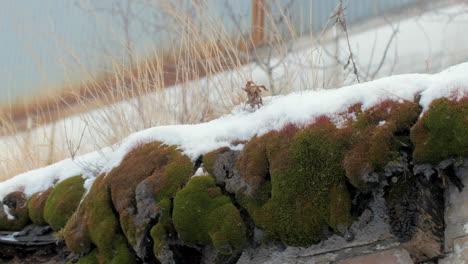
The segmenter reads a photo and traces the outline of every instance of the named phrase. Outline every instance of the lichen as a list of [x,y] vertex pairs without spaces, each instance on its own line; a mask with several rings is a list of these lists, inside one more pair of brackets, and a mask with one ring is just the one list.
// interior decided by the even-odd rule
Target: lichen
[[455,156],[468,157],[468,97],[465,97],[458,101],[452,100],[445,98],[441,98],[433,101],[428,109],[411,130],[411,139],[414,145],[413,159],[418,163],[428,163],[435,164],[451,156]]
[[[347,228],[350,222],[350,202],[348,198],[347,189],[339,187],[343,195],[328,195],[337,186],[344,186],[345,178],[342,163],[347,144],[341,130],[337,129],[328,118],[321,118],[318,122],[302,130],[294,129],[290,126],[280,131],[273,131],[255,140],[261,141],[255,145],[264,145],[265,149],[258,148],[254,145],[247,144],[241,156],[248,156],[259,155],[266,159],[260,164],[268,164],[268,171],[259,177],[268,178],[268,173],[271,179],[265,183],[271,182],[271,196],[265,201],[266,195],[261,199],[254,197],[245,197],[239,201],[248,211],[254,220],[255,224],[263,229],[268,239],[280,241],[292,246],[306,246],[319,241],[323,238],[322,229],[327,226]],[[244,163],[239,163],[240,169],[244,174],[249,172],[248,166],[242,167]],[[337,215],[338,210],[343,215]],[[330,205],[335,205],[331,209]]]
[[48,197],[44,207],[44,213],[43,213],[45,221],[49,224],[54,231],[58,231],[63,228],[68,220],[71,216],[76,210],[80,202],[82,197],[85,190],[83,186],[84,182],[84,178],[80,175],[78,175],[67,179],[61,182],[53,189]]
[[[20,230],[28,224],[30,220],[28,214],[27,199],[24,193],[19,191],[11,193],[4,197],[0,209],[0,230],[7,230],[16,231]],[[5,210],[9,210],[6,213]]]
[[47,224],[46,220],[44,218],[44,208],[47,200],[53,188],[49,188],[48,190],[41,192],[36,193],[30,197],[29,201],[28,202],[28,208],[29,216],[32,222],[38,225],[43,225]]
[[246,228],[238,210],[232,203],[229,197],[222,194],[220,189],[217,193],[212,189],[219,189],[216,185],[214,179],[210,176],[197,176],[190,180],[185,188],[177,193],[174,200],[173,223],[180,239],[186,243],[208,245],[213,244],[217,250],[223,254],[232,254],[240,252],[245,246],[247,242],[246,232]]

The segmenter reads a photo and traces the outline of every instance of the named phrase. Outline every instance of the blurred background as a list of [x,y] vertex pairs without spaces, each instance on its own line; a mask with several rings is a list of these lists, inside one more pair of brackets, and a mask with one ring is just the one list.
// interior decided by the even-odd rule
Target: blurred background
[[448,67],[468,60],[468,1],[464,0],[176,0],[73,0],[68,1],[52,0],[35,1],[19,0],[5,0],[0,3],[0,133],[0,181],[16,174],[107,146],[115,144],[133,132],[158,125],[197,123],[207,121],[229,112],[232,107],[246,100],[241,89],[249,79],[270,88],[270,96],[306,90],[331,89],[401,73],[436,73]]

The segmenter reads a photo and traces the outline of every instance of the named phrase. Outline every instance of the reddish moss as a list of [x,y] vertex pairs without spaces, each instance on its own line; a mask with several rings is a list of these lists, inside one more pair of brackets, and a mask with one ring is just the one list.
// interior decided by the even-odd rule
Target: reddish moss
[[237,139],[237,140],[232,141],[229,143],[233,146],[241,145],[242,143],[242,145],[247,143],[249,141],[245,140],[241,140]]
[[255,137],[250,140],[245,146],[241,156],[238,160],[236,165],[247,183],[252,186],[253,192],[256,192],[265,180],[266,180],[269,168],[266,150],[266,142],[263,138],[268,136],[262,137]]
[[[292,123],[289,123],[283,127],[279,132],[282,134],[290,136],[293,136],[300,130],[298,126]],[[318,120],[316,120],[316,123],[320,121],[320,116]],[[328,117],[325,117],[327,121],[328,119],[329,121]]]
[[[16,231],[20,230],[28,224],[30,220],[28,214],[27,203],[27,199],[24,193],[19,191],[11,193],[4,197],[2,207],[0,207],[0,230],[7,230]],[[6,209],[8,212],[3,211]]]
[[352,125],[351,148],[346,154],[344,162],[347,177],[352,184],[361,190],[365,188],[365,184],[361,177],[365,171],[380,171],[390,161],[394,160],[398,155],[398,151],[402,146],[401,142],[406,140],[404,136],[417,119],[421,109],[417,104],[410,102],[400,103],[388,100],[363,112],[357,116],[357,120]]
[[451,156],[457,156],[468,157],[468,97],[465,97],[458,101],[450,100],[446,98],[439,99],[432,102],[427,112],[418,121],[411,130],[411,138],[415,147],[413,154],[414,160],[418,163],[430,163],[435,164]]
[[48,197],[52,190],[52,188],[51,188],[47,190],[46,191],[37,193],[32,196],[31,197],[28,202],[28,208],[29,216],[32,222],[38,225],[45,225],[46,223],[45,219],[44,218],[44,208]]

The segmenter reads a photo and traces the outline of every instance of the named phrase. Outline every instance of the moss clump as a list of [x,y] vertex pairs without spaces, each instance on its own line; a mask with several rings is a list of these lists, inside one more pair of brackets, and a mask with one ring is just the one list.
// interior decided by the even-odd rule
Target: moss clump
[[80,202],[82,197],[85,190],[83,186],[84,182],[83,176],[79,175],[67,179],[61,182],[53,189],[48,197],[44,207],[44,213],[43,213],[45,221],[49,224],[54,231],[58,231],[65,226],[68,220],[71,216],[76,210]]
[[427,112],[418,121],[411,130],[411,138],[415,147],[413,154],[414,160],[418,163],[430,163],[435,164],[451,156],[460,156],[464,157],[468,156],[468,97],[465,97],[458,101],[452,101],[446,98],[437,99],[432,102]]
[[142,237],[147,227],[141,223],[137,223],[135,219],[137,211],[137,207],[135,199],[135,189],[144,179],[152,193],[155,203],[172,198],[177,191],[182,188],[189,178],[193,173],[193,165],[188,157],[180,153],[175,146],[168,146],[158,142],[152,142],[138,148],[127,154],[119,166],[113,169],[106,177],[106,181],[109,186],[113,203],[117,212],[118,212],[122,229],[131,246],[136,247],[138,238]]
[[187,243],[208,245],[213,244],[217,250],[226,255],[237,253],[241,251],[245,246],[247,242],[245,225],[239,213],[228,196],[222,195],[220,189],[218,193],[212,189],[218,189],[213,178],[209,176],[199,176],[191,179],[185,188],[176,194],[174,202],[173,222],[180,239]]
[[346,231],[348,226],[352,223],[352,219],[351,215],[347,213],[343,214],[343,212],[351,212],[351,198],[349,193],[345,184],[336,184],[331,187],[329,194],[329,199],[330,203],[329,208],[329,224],[333,229],[342,233]]
[[[117,216],[114,213],[112,202],[108,188],[105,183],[105,175],[103,174],[96,179],[91,189],[79,209],[75,213],[65,227],[64,231],[64,235],[67,246],[70,250],[76,253],[85,254],[78,262],[79,264],[96,263],[102,264],[107,263],[130,263],[135,263],[135,258],[127,246],[127,242],[120,228]],[[89,253],[93,244],[96,248]]]
[[161,256],[162,250],[167,244],[167,237],[175,235],[175,231],[172,223],[171,212],[171,208],[172,204],[170,199],[164,199],[158,204],[160,212],[158,223],[151,229],[150,234],[153,240],[153,251],[158,260]]
[[35,195],[31,196],[28,202],[28,208],[29,216],[32,222],[38,225],[43,225],[47,224],[46,220],[44,218],[44,208],[47,200],[52,190],[52,188],[48,189],[48,190],[34,194]]
[[239,171],[244,178],[247,184],[249,184],[252,188],[253,192],[257,192],[262,185],[267,179],[269,167],[267,156],[266,141],[263,137],[254,137],[247,143],[248,149],[255,149],[255,151],[245,151],[240,157],[237,163],[237,167],[239,168]]
[[[344,186],[345,178],[342,163],[347,144],[341,130],[337,129],[327,118],[321,118],[319,122],[299,131],[290,128],[271,132],[257,139],[265,146],[265,150],[248,143],[242,152],[243,157],[258,155],[267,158],[260,164],[268,164],[268,171],[263,177],[271,176],[271,197],[265,200],[266,196],[261,199],[254,197],[245,197],[241,200],[241,204],[246,207],[257,225],[263,228],[268,238],[286,243],[293,246],[307,246],[319,241],[323,238],[322,229],[328,225],[336,229],[342,226],[346,230],[350,221],[350,206],[349,195],[346,188],[335,186]],[[247,166],[239,169],[245,173],[251,172]],[[340,194],[329,195],[338,189]],[[244,166],[240,162],[238,166]]]
[[347,176],[350,182],[356,187],[360,189],[365,189],[365,183],[361,176],[366,172],[377,171],[382,170],[385,165],[390,161],[395,160],[398,156],[398,152],[403,145],[401,143],[409,143],[406,135],[411,127],[417,119],[421,110],[419,106],[412,102],[405,102],[401,103],[392,101],[385,101],[380,104],[358,114],[356,120],[352,123],[351,146],[345,157],[344,164]]
[[15,231],[20,230],[28,224],[30,220],[28,215],[27,200],[25,193],[18,191],[11,193],[4,197],[2,203],[2,207],[0,207],[0,230],[6,230]]
[[[165,234],[171,232],[170,221],[171,199],[175,194],[186,182],[193,173],[193,166],[189,158],[183,155],[173,146],[168,146],[158,142],[153,142],[141,146],[128,153],[119,165],[106,175],[99,175],[78,211],[67,224],[64,234],[67,245],[72,252],[87,254],[93,247],[98,263],[134,263],[135,257],[128,248],[127,244],[134,248],[136,253],[140,251],[140,241],[146,241],[146,232],[154,218],[159,214],[159,220],[153,228],[155,237],[165,240]],[[143,199],[146,212],[139,216],[138,199]],[[137,193],[136,188],[143,188]]]

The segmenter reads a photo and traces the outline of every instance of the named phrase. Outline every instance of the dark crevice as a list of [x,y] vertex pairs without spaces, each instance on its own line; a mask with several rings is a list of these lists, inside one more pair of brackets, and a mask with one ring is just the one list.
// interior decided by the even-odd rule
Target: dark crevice
[[169,213],[171,221],[171,231],[173,232],[166,232],[166,234],[168,237],[168,239],[176,238],[178,237],[177,232],[175,228],[172,223],[172,218],[174,207],[174,197],[173,197],[168,200],[170,200],[170,204]]
[[252,241],[253,240],[254,232],[255,225],[253,220],[247,210],[240,205],[237,201],[236,199],[236,195],[231,193],[227,192],[223,185],[221,185],[217,184],[217,185],[221,190],[222,194],[227,196],[230,198],[231,202],[237,209],[238,210],[243,221],[246,226],[247,230],[247,235],[248,241]]
[[196,248],[183,245],[170,245],[169,247],[173,254],[173,258],[175,263],[178,264],[198,264],[202,263],[202,260],[203,256],[201,251]]
[[[391,197],[387,197],[387,204],[389,212],[391,231],[402,243],[410,241],[415,231],[417,218],[419,213],[418,208],[418,190],[420,186],[415,177],[404,179],[397,182],[389,191],[394,192]],[[401,191],[397,190],[401,188]]]
[[223,169],[225,173],[225,177],[228,179],[231,179],[232,178],[232,174],[231,174],[229,169],[224,165],[223,164]]
[[349,182],[347,178],[344,179],[346,179],[345,184],[348,191],[350,195],[352,203],[351,204],[351,210],[350,212],[351,216],[358,218],[363,213],[365,209],[367,209],[369,204],[372,199],[373,194],[370,192],[365,193],[360,191],[356,188]]
[[265,184],[270,188],[267,190],[267,194],[268,200],[271,199],[272,195],[271,177],[270,168],[270,161],[267,157],[267,172],[265,176]]
[[132,254],[135,258],[137,263],[143,263],[141,259],[138,257],[133,248],[128,242],[128,240],[123,231],[121,226],[120,219],[120,215],[115,207],[115,206],[113,203],[112,196],[112,192],[110,187],[108,186],[104,187],[106,188],[109,196],[109,205],[111,209],[113,214],[116,218],[118,229],[117,229],[121,236],[122,235],[124,237],[127,245],[127,247]]
[[155,218],[150,220],[144,232],[145,236],[145,258],[141,260],[144,261],[140,263],[154,263],[158,264],[160,263],[155,256],[153,250],[154,242],[152,237],[151,236],[151,229],[158,223],[159,219],[159,215]]
[[452,164],[443,171],[449,180],[456,186],[460,193],[461,192],[462,192],[464,187],[465,187],[462,181],[458,177],[455,172],[455,168],[453,164]]
[[196,160],[194,164],[194,171],[198,170],[203,163],[203,155],[200,155]]
[[218,259],[217,263],[228,264],[236,264],[241,256],[241,253],[237,253],[239,254],[227,255],[220,255],[222,256]]

